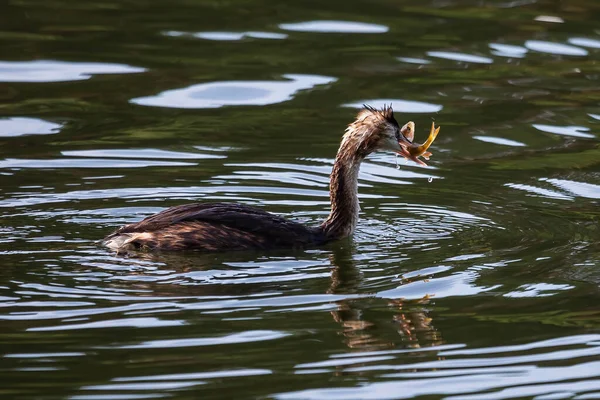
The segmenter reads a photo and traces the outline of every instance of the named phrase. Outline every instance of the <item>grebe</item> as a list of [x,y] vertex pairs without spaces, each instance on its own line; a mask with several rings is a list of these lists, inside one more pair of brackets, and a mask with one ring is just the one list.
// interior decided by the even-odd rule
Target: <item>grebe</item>
[[412,121],[400,128],[394,117],[392,107],[386,105],[380,110],[365,105],[354,120],[347,128],[341,142],[330,177],[329,185],[331,208],[329,216],[319,227],[308,227],[254,207],[240,204],[210,203],[196,203],[172,207],[135,223],[122,227],[104,239],[103,244],[121,254],[131,250],[167,251],[196,250],[209,252],[251,249],[298,248],[317,246],[352,235],[355,229],[360,208],[357,193],[358,175],[361,162],[372,152],[386,150],[394,152],[423,164],[415,155],[423,155],[422,146],[412,143],[415,125]]

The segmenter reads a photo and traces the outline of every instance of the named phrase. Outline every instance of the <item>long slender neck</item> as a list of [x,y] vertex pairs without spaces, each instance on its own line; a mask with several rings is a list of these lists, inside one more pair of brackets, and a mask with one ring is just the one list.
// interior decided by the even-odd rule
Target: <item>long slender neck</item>
[[327,219],[321,224],[321,228],[324,234],[331,240],[346,237],[350,235],[354,232],[357,222],[360,209],[358,198],[358,175],[361,163],[364,157],[360,152],[357,152],[357,143],[351,140],[347,137],[344,137],[337,154],[331,174],[330,179],[330,191],[331,211]]

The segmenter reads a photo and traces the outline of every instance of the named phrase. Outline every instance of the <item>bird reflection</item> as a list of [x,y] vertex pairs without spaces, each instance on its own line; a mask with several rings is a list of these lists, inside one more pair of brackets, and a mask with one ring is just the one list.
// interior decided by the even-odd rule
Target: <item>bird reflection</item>
[[[374,298],[345,299],[336,302],[337,310],[331,312],[333,319],[342,326],[341,334],[347,347],[363,351],[375,351],[399,347],[408,348],[417,348],[441,345],[443,341],[440,333],[433,325],[427,306],[430,302],[430,298],[426,296],[418,300],[412,300],[392,299],[388,300],[388,307],[394,311],[392,320],[382,323],[381,318],[375,319],[376,315],[371,319],[365,310],[370,303],[374,303],[378,300]],[[331,283],[327,293],[337,294],[357,293],[360,285],[363,280],[361,272],[356,266],[352,258],[353,251],[349,245],[335,249],[329,258],[332,264]],[[388,330],[382,330],[383,325],[393,326],[398,335],[390,335]],[[380,314],[379,310],[373,312],[374,307],[369,307],[372,314]]]
[[[431,301],[427,296],[417,300],[385,299],[371,293],[365,293],[365,278],[352,257],[358,253],[350,241],[330,247],[328,259],[331,267],[331,280],[325,292],[347,298],[335,302],[336,309],[330,312],[333,320],[341,326],[339,333],[348,348],[364,351],[373,351],[397,348],[414,349],[444,344],[442,336],[433,324],[428,307]],[[282,285],[289,285],[290,280],[284,281],[270,279],[271,273],[257,275],[257,279],[243,280],[251,271],[260,269],[269,263],[281,264],[276,260],[290,260],[290,251],[269,252],[268,258],[262,260],[253,253],[231,253],[216,259],[214,255],[194,254],[161,254],[151,253],[129,259],[124,270],[127,276],[126,285],[159,296],[233,296],[241,298],[280,289]],[[306,253],[299,252],[294,259],[306,259]],[[124,268],[126,258],[115,258]],[[280,275],[285,267],[278,271],[273,274]],[[404,279],[401,284],[409,283],[410,279]],[[315,265],[324,265],[316,260]],[[246,267],[238,269],[237,265]]]

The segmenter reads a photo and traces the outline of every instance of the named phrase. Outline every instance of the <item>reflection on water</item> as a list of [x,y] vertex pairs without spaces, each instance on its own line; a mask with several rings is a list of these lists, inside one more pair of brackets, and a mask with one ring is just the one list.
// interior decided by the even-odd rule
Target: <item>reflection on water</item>
[[497,288],[498,286],[485,287],[476,285],[475,283],[479,275],[476,271],[462,271],[454,274],[438,278],[433,277],[426,280],[428,281],[418,281],[405,284],[397,288],[378,293],[378,295],[387,298],[414,299],[424,298],[430,296],[435,296],[435,298],[442,298],[452,296],[470,296],[483,293],[490,290]]
[[198,153],[169,151],[165,150],[155,149],[107,149],[105,150],[90,150],[68,151],[62,151],[61,153],[66,156],[85,157],[103,157],[126,158],[162,159],[214,159],[227,158],[223,155]]
[[585,133],[591,129],[583,126],[557,126],[541,124],[533,124],[533,127],[541,131],[565,136],[570,136],[584,138],[594,138],[596,135],[589,133]]
[[554,23],[564,23],[564,20],[561,18],[556,16],[546,15],[539,15],[534,18],[535,21],[545,22]]
[[532,185],[511,183],[507,183],[506,186],[514,189],[523,190],[528,192],[533,195],[540,196],[553,199],[570,200],[574,200],[573,197],[551,189],[537,187]]
[[526,284],[519,287],[514,291],[504,294],[505,297],[548,297],[553,295],[562,290],[569,290],[575,287],[566,284],[558,285],[556,284],[538,283],[536,284]]
[[521,58],[525,57],[525,56],[528,51],[525,47],[513,45],[496,43],[490,43],[489,46],[492,50],[493,48],[492,54],[505,57]]
[[586,47],[595,49],[599,49],[600,47],[600,40],[596,39],[588,38],[571,38],[567,41],[571,44],[577,46]]
[[194,85],[187,88],[165,91],[156,96],[136,98],[130,101],[141,105],[180,108],[216,108],[229,105],[268,105],[291,100],[296,92],[317,86],[335,82],[336,78],[322,76],[289,74],[282,76],[288,81],[240,81],[216,82]]
[[545,41],[533,40],[529,40],[525,42],[525,45],[528,49],[543,53],[547,53],[551,54],[573,56],[584,56],[588,55],[588,51],[579,47],[558,43],[549,42]]
[[541,178],[540,180],[548,182],[559,188],[569,192],[574,195],[577,196],[594,199],[600,199],[600,185],[596,184],[589,183],[583,182],[579,182],[571,180],[551,178]]
[[0,168],[5,168],[9,169],[16,168],[33,168],[37,169],[54,168],[131,168],[155,166],[186,166],[195,165],[194,163],[165,161],[155,161],[145,160],[141,161],[133,160],[118,160],[104,158],[82,159],[12,159],[8,158],[0,161]]
[[145,68],[134,67],[126,65],[78,62],[68,62],[49,60],[37,60],[24,62],[10,61],[0,61],[0,82],[56,82],[73,81],[89,79],[93,74],[118,74],[137,73],[144,72]]
[[386,33],[389,29],[387,26],[369,23],[346,21],[333,21],[324,20],[320,21],[311,21],[295,23],[288,23],[280,24],[279,28],[284,30],[302,32],[335,33],[361,33],[365,34],[374,33]]
[[192,33],[176,31],[170,31],[163,33],[167,36],[176,37],[188,37],[218,41],[237,41],[245,38],[260,39],[286,39],[289,35],[280,33],[251,31],[247,32],[200,32]]
[[0,137],[11,137],[29,135],[40,135],[53,134],[58,132],[62,125],[46,121],[40,119],[30,118],[14,117],[12,118],[0,119]]
[[431,57],[439,58],[456,61],[460,61],[470,63],[485,64],[489,64],[493,63],[493,59],[486,57],[468,54],[456,52],[438,51],[431,51],[426,54]]
[[[254,2],[106,2],[13,2],[0,5],[2,50],[0,104],[0,323],[2,395],[8,398],[128,399],[167,398],[396,399],[400,398],[501,399],[599,398],[598,202],[600,198],[598,124],[600,113],[594,86],[600,47],[596,13],[588,1],[574,0],[560,7],[546,2],[502,2],[474,8],[462,2],[383,1],[376,4],[331,1],[317,8],[296,2],[282,2],[273,8]],[[424,138],[433,118],[441,127],[428,168],[396,161],[393,153],[372,154],[363,164],[359,176],[360,219],[355,237],[312,250],[211,254],[140,254],[126,259],[98,246],[96,241],[117,228],[171,206],[191,202],[242,202],[315,226],[329,213],[328,178],[343,129],[364,102],[377,107],[392,103],[399,123],[412,119],[419,127],[416,138]]]
[[504,138],[489,136],[473,136],[473,138],[484,142],[490,143],[507,146],[517,147],[526,146],[524,143]]
[[421,64],[421,65],[425,64],[429,64],[432,62],[429,60],[420,58],[408,57],[397,57],[398,60],[406,63],[415,64]]
[[377,108],[381,108],[385,105],[392,105],[395,112],[404,113],[435,113],[441,111],[443,107],[442,105],[427,103],[418,101],[414,101],[395,99],[372,99],[368,100],[364,100],[342,105],[345,107],[350,107],[360,109],[366,104]]
[[[582,391],[596,391],[600,389],[599,371],[600,363],[592,359],[599,354],[600,348],[593,340],[598,339],[597,335],[584,335],[565,340],[566,344],[556,343],[530,343],[512,351],[530,348],[540,348],[547,352],[526,356],[513,355],[502,357],[489,357],[488,355],[509,349],[483,349],[473,354],[485,357],[455,358],[449,355],[461,355],[461,350],[439,351],[440,360],[412,363],[400,366],[387,365],[344,368],[345,373],[357,373],[367,371],[378,371],[382,381],[370,383],[352,388],[331,388],[282,393],[275,397],[281,399],[318,399],[325,398],[348,399],[404,399],[427,395],[442,395],[446,398],[477,399],[482,398],[481,389],[486,391],[485,398],[502,399],[549,395],[543,398],[564,398]],[[547,363],[564,359],[566,357],[585,357],[588,361],[575,366],[547,366],[535,368],[528,363],[535,362]],[[561,349],[561,347],[579,345],[574,349]],[[478,372],[474,375],[471,370],[478,367]],[[402,372],[384,373],[387,371],[400,371]],[[556,381],[564,382],[557,385]]]

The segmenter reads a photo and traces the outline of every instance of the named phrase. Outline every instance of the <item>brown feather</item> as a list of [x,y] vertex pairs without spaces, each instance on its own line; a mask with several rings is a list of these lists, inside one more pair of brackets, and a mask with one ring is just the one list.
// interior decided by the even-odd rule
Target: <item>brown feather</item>
[[301,247],[318,245],[325,241],[324,236],[315,228],[308,228],[303,225],[253,207],[239,204],[211,203],[195,203],[170,208],[136,223],[124,226],[105,238],[105,244],[116,249],[123,247],[139,250],[188,250],[217,251],[251,249],[266,249],[284,247]]

